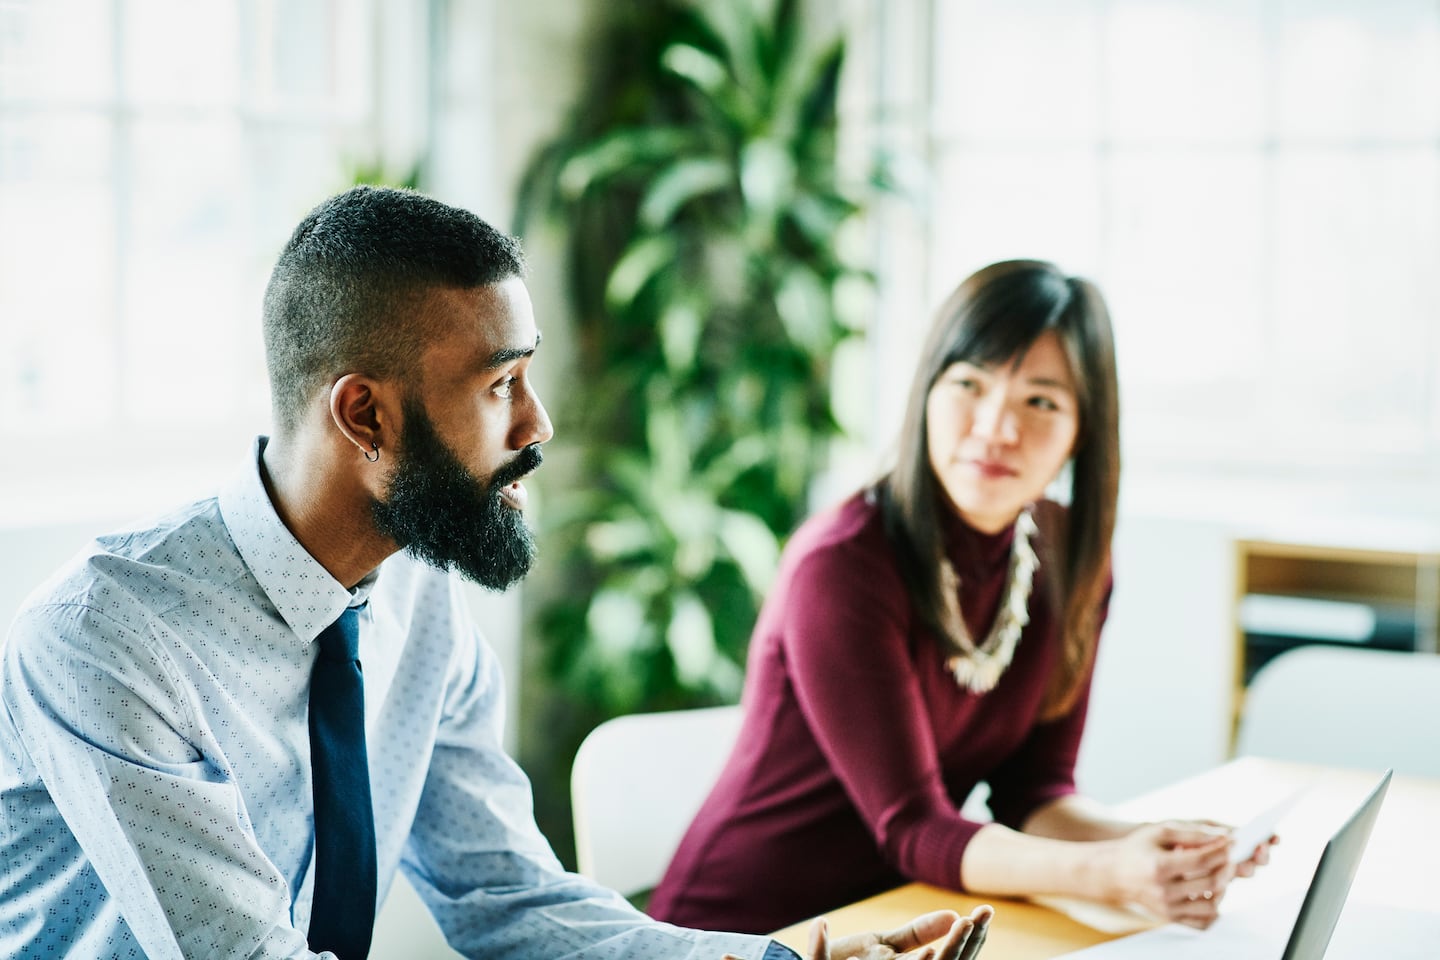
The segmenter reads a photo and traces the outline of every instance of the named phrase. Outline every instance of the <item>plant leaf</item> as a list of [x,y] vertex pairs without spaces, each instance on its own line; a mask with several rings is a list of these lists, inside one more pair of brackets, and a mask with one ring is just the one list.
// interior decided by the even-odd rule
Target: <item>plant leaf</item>
[[708,464],[701,479],[707,488],[718,491],[727,490],[740,474],[762,463],[770,452],[764,438],[758,432],[750,431],[738,437],[719,455]]
[[776,309],[788,336],[793,342],[808,352],[823,352],[833,348],[831,309],[826,287],[813,271],[797,266],[787,271],[783,276],[776,297]]
[[592,596],[586,615],[586,626],[596,645],[596,653],[604,659],[615,661],[621,660],[633,651],[642,641],[645,635],[646,613],[640,599],[632,592],[603,587]]
[[765,523],[753,514],[734,510],[722,511],[718,532],[728,554],[735,562],[753,593],[758,597],[764,596],[773,581],[778,565],[780,549],[777,538]]
[[596,559],[606,562],[610,562],[655,551],[655,540],[650,526],[638,517],[592,523],[588,526],[585,536],[586,545]]
[[666,226],[683,206],[699,197],[728,189],[736,180],[731,165],[715,157],[683,158],[672,164],[657,176],[646,192],[639,214],[640,222],[649,230],[659,230]]
[[678,374],[692,369],[696,363],[697,353],[704,322],[699,310],[691,301],[680,301],[669,305],[662,312],[659,322],[659,332],[662,350],[668,369]]
[[782,87],[782,78],[786,67],[794,61],[799,33],[798,0],[777,0],[774,5],[774,14],[771,22],[764,64],[772,86]]
[[662,54],[661,63],[664,68],[676,76],[686,80],[707,93],[715,95],[732,81],[726,64],[718,56],[687,43],[675,43],[668,46]]
[[800,102],[797,118],[797,136],[805,137],[814,131],[832,129],[836,120],[836,106],[840,75],[845,55],[845,43],[842,36],[829,45],[818,58],[810,81],[799,98]]
[[630,245],[612,270],[608,280],[605,294],[607,306],[613,310],[623,310],[631,305],[643,287],[659,272],[674,262],[677,254],[677,246],[672,236],[662,235],[642,235]]
[[636,177],[643,167],[668,160],[685,149],[694,139],[693,134],[679,127],[642,128],[629,127],[616,130],[606,135],[590,147],[578,149],[558,168],[556,183],[560,193],[572,202],[594,187],[618,176]]
[[672,655],[678,679],[689,687],[703,687],[717,653],[713,623],[709,610],[693,592],[684,591],[675,598],[670,620],[666,630],[666,643]]
[[759,138],[746,144],[742,151],[740,179],[743,194],[752,216],[758,216],[768,221],[774,219],[785,200],[793,191],[796,171],[795,160],[783,144],[770,138]]

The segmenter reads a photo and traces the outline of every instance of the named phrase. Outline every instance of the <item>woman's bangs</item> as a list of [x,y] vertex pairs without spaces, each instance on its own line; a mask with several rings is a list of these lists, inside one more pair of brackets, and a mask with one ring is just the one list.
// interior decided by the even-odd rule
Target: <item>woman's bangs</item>
[[981,366],[995,366],[1022,355],[1046,330],[1055,328],[1070,298],[1062,280],[1057,292],[1048,273],[1028,272],[1000,278],[974,299],[962,316],[957,317],[950,348],[940,369],[961,361]]

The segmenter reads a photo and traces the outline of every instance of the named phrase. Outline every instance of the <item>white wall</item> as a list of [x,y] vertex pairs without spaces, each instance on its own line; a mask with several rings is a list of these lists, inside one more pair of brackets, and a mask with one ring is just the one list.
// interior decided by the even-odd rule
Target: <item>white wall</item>
[[1080,787],[1099,800],[1114,803],[1215,766],[1226,758],[1236,650],[1230,609],[1234,599],[1234,553],[1228,529],[1219,522],[1134,513],[1121,516],[1113,546],[1115,590],[1097,661],[1088,723],[1077,772]]
[[104,527],[114,526],[117,518],[111,517],[106,522],[77,520],[33,526],[0,527],[0,619],[6,631],[19,605],[30,591]]

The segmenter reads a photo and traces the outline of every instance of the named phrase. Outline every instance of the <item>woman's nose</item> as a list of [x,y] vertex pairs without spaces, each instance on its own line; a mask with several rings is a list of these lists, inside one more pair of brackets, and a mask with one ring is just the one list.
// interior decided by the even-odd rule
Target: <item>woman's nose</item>
[[982,398],[977,408],[974,421],[973,432],[978,436],[990,442],[1013,443],[1018,440],[1018,420],[1003,392],[997,390]]

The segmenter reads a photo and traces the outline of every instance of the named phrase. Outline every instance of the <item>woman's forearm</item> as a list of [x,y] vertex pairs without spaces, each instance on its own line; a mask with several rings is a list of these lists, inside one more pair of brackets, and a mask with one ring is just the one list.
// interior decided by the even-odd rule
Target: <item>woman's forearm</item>
[[1047,805],[1027,819],[1023,833],[998,824],[987,825],[972,836],[962,855],[960,882],[965,889],[975,894],[1005,896],[1064,895],[1104,901],[1137,903],[1156,916],[1203,926],[1214,920],[1215,910],[1231,877],[1228,834],[1207,824],[1177,821],[1136,825],[1110,818],[1101,807],[1074,796]]
[[1018,832],[999,824],[989,824],[972,837],[962,857],[960,882],[964,889],[974,894],[998,896],[1064,895],[1107,900],[1118,895],[1107,861],[1104,842],[1064,840]]
[[1139,824],[1114,818],[1101,805],[1078,795],[1069,795],[1042,806],[1025,821],[1022,831],[1015,831],[998,824],[986,826],[971,839],[962,858],[961,883],[969,891],[992,895],[1019,895],[1054,894],[1103,899],[1124,895],[1117,879],[1113,845],[1106,843],[1129,835]]
[[1102,805],[1080,795],[1070,795],[1058,799],[1037,809],[1023,824],[1022,832],[1032,836],[1074,841],[1091,841],[1117,839],[1132,832],[1141,824],[1116,818]]

